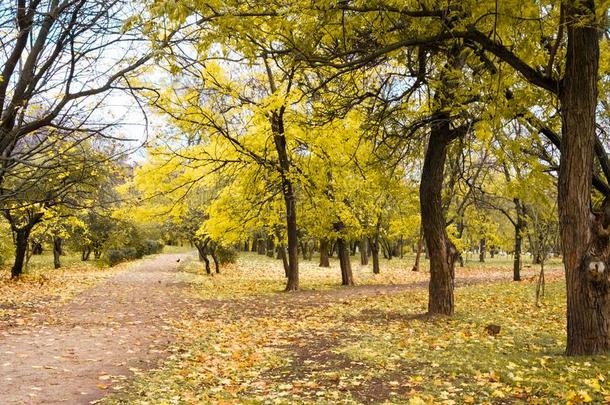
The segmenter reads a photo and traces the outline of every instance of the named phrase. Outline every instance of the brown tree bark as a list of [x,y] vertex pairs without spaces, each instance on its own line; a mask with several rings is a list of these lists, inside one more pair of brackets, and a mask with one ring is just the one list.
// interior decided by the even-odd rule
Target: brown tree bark
[[414,265],[412,269],[412,271],[416,271],[416,272],[420,270],[420,260],[423,247],[424,237],[423,233],[423,229],[420,229],[420,236],[419,234],[418,242],[416,248],[416,253]]
[[368,251],[368,239],[366,238],[362,238],[359,243],[359,248],[361,260],[361,265],[368,265],[369,260]]
[[83,248],[81,256],[81,260],[84,261],[88,261],[92,250],[90,246],[87,246]]
[[27,251],[28,237],[29,239],[30,229],[24,228],[20,228],[15,233],[15,257],[13,265],[11,269],[11,278],[16,278],[22,275],[24,266],[25,258]]
[[320,240],[320,260],[319,267],[330,267],[329,256],[329,250],[330,246],[328,239],[324,238]]
[[518,198],[515,198],[514,201],[516,212],[516,220],[514,221],[515,237],[514,245],[513,266],[513,281],[521,281],[521,266],[522,268],[521,258],[523,237],[523,233],[526,225],[525,220],[525,215],[524,208],[521,202]]
[[444,168],[448,146],[457,133],[450,128],[450,119],[447,113],[438,113],[438,120],[431,124],[430,139],[426,150],[420,186],[420,200],[423,230],[427,249],[430,259],[430,275],[428,313],[433,314],[452,315],[454,311],[454,263],[457,257],[457,251],[447,235],[445,218],[442,206],[442,195]]
[[290,166],[290,162],[287,149],[287,144],[285,136],[283,117],[285,107],[282,106],[279,110],[272,113],[270,118],[274,142],[278,156],[282,193],[284,199],[286,212],[286,227],[288,242],[288,257],[289,271],[287,283],[285,291],[295,291],[299,289],[298,252],[297,214],[296,199],[292,182],[289,176]]
[[337,247],[340,264],[341,273],[343,286],[350,286],[354,285],[353,275],[351,267],[350,254],[350,249],[349,245],[344,238],[338,238],[337,241]]
[[278,247],[278,254],[280,257],[282,261],[285,274],[285,277],[288,278],[289,276],[289,272],[290,270],[288,260],[285,246],[281,243]]
[[380,272],[379,255],[379,248],[380,250],[379,242],[377,238],[378,237],[374,237],[369,240],[369,244],[371,249],[371,254],[373,261],[373,273],[375,274],[379,274]]
[[481,238],[479,244],[479,262],[483,263],[485,262],[486,250],[486,238]]
[[5,210],[3,214],[10,224],[14,239],[15,245],[15,256],[12,268],[11,269],[11,278],[17,278],[23,274],[24,266],[28,248],[30,234],[35,225],[42,221],[43,214],[27,212],[27,222],[19,227],[18,225],[18,221],[14,218],[9,210]]
[[257,241],[257,253],[260,255],[266,255],[266,242],[263,238],[259,238]]
[[598,92],[597,85],[599,70],[599,28],[595,21],[595,5],[593,1],[578,1],[563,2],[568,37],[565,72],[560,93],[562,116],[562,134],[558,200],[560,227],[567,287],[567,355],[591,355],[610,352],[610,252],[608,240],[610,217],[603,212],[593,222],[590,208],[594,142],[596,135],[596,112]]
[[216,274],[220,274],[220,264],[216,253],[216,249],[214,248],[210,251],[214,263],[215,269]]
[[53,248],[54,264],[54,268],[58,270],[61,266],[60,257],[62,253],[62,238],[58,236],[54,236],[53,239]]
[[267,239],[266,249],[266,253],[268,257],[273,258],[274,253],[275,249],[273,237],[271,236],[270,235]]

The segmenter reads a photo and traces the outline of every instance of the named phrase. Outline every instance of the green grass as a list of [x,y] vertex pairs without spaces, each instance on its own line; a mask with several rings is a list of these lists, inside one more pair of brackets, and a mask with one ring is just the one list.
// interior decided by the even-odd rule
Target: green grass
[[[60,256],[60,262],[62,267],[67,269],[85,266],[92,266],[98,268],[108,267],[107,263],[105,262],[103,258],[96,260],[92,254],[90,260],[83,262],[81,259],[81,254],[77,252],[66,252],[65,255]],[[28,265],[25,270],[26,274],[34,274],[48,271],[54,269],[53,253],[48,251],[40,255],[33,255],[30,260]]]

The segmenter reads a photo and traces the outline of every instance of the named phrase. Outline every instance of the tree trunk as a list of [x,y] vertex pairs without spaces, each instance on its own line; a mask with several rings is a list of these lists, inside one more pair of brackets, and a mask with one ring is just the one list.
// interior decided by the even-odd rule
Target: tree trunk
[[286,214],[286,226],[288,242],[288,253],[289,273],[285,291],[295,291],[299,289],[298,252],[298,242],[297,223],[296,198],[292,182],[289,175],[291,165],[288,155],[284,127],[283,116],[285,107],[281,106],[279,110],[273,112],[271,118],[271,123],[274,142],[278,156],[280,176],[282,184],[282,192],[285,204]]
[[515,223],[515,237],[513,259],[513,281],[521,281],[521,276],[520,274],[522,265],[521,260],[522,247],[523,237],[523,233],[525,229],[525,225],[524,214],[523,210],[522,205],[519,199],[515,198],[514,201],[517,215]]
[[573,1],[564,2],[568,38],[565,71],[560,95],[562,118],[562,135],[558,195],[558,204],[560,220],[560,230],[566,276],[567,300],[567,355],[590,355],[606,353],[610,350],[610,250],[608,244],[608,229],[610,218],[605,214],[591,222],[591,179],[593,164],[593,151],[596,132],[597,85],[599,66],[599,45],[598,28],[595,22],[595,4],[591,1]]
[[32,242],[31,245],[31,249],[32,255],[41,255],[43,252],[43,247],[42,243],[38,242]]
[[23,274],[24,264],[28,245],[28,241],[31,229],[31,228],[27,227],[16,229],[14,233],[15,235],[15,257],[12,269],[11,270],[11,278],[17,278]]
[[361,265],[368,265],[369,260],[368,251],[368,239],[366,238],[362,238],[359,243],[360,243],[359,247],[361,260]]
[[266,244],[265,240],[261,238],[262,239],[258,239],[258,243],[257,244],[258,248],[257,249],[257,253],[260,255],[266,255]]
[[329,258],[329,240],[324,238],[320,240],[320,260],[319,267],[330,267]]
[[207,256],[207,243],[203,242],[196,242],[195,245],[198,251],[199,260],[204,262],[205,266],[206,273],[209,275],[211,274],[210,264],[209,260]]
[[416,249],[416,253],[414,267],[413,265],[412,271],[419,271],[420,269],[420,260],[423,247],[424,236],[423,235],[423,229],[420,229],[420,233]]
[[286,252],[286,248],[281,243],[278,247],[278,254],[279,254],[283,264],[283,266],[285,273],[285,277],[288,278],[290,269]]
[[273,237],[271,236],[267,238],[266,252],[267,256],[271,258],[273,258],[274,252],[275,250]]
[[247,239],[246,239],[243,246],[243,251],[245,252],[249,252],[250,250],[249,244],[249,240]]
[[211,255],[214,263],[215,269],[216,274],[220,274],[220,267],[218,259],[214,248],[211,251]]
[[90,257],[91,251],[91,247],[88,246],[83,248],[81,258],[82,261],[88,261]]
[[62,252],[62,238],[58,236],[54,236],[53,239],[53,247],[54,267],[55,269],[59,269],[61,267],[60,256]]
[[375,237],[370,240],[371,256],[372,254],[373,264],[373,273],[375,274],[379,274],[380,272],[379,257],[379,242],[377,238]]
[[439,113],[439,119],[431,125],[430,137],[425,156],[420,185],[420,202],[423,228],[427,252],[430,258],[430,275],[429,290],[428,313],[433,314],[452,315],[454,311],[454,263],[457,257],[457,251],[447,235],[445,219],[442,206],[442,194],[444,170],[447,148],[453,137],[447,113]]
[[350,286],[354,285],[353,275],[352,272],[350,258],[350,253],[349,244],[342,238],[337,239],[337,246],[341,272],[343,286]]
[[479,262],[483,263],[485,262],[486,250],[486,240],[485,238],[481,238],[480,240],[479,247]]
[[308,259],[307,254],[307,246],[305,241],[303,240],[299,240],[299,245],[303,260],[305,261]]

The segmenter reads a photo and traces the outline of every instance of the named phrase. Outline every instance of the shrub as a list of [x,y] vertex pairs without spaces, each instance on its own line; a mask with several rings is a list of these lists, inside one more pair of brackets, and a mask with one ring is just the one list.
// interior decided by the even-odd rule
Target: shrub
[[146,240],[145,244],[146,248],[146,250],[145,255],[156,254],[161,253],[164,247],[164,244],[156,240]]
[[106,253],[108,263],[111,267],[116,265],[126,260],[124,252],[124,249],[109,249]]
[[216,256],[218,260],[221,265],[232,263],[235,263],[237,256],[235,249],[222,246],[218,245],[215,250]]
[[164,246],[162,243],[152,240],[148,240],[141,244],[134,247],[130,246],[119,248],[109,249],[106,253],[108,263],[111,267],[122,262],[141,258],[146,255],[160,253]]

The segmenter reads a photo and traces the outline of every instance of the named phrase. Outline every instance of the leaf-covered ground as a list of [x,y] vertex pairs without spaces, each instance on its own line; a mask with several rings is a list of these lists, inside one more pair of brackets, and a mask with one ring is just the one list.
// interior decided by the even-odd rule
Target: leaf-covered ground
[[[385,264],[380,276],[368,276],[369,268],[355,267],[359,288],[336,288],[338,268],[323,271],[307,263],[302,266],[303,282],[308,291],[295,294],[273,294],[281,288],[281,270],[273,260],[247,254],[223,275],[211,277],[193,274],[201,270],[196,263],[186,263],[182,277],[195,284],[191,292],[206,299],[196,315],[175,324],[181,335],[170,358],[154,371],[140,372],[132,384],[105,399],[105,403],[175,404],[204,403],[290,404],[295,403],[405,403],[409,404],[514,403],[603,403],[610,400],[610,357],[568,358],[563,356],[565,320],[564,287],[560,272],[551,270],[543,306],[537,307],[534,302],[534,269],[525,272],[529,279],[520,283],[501,281],[510,279],[510,264],[500,262],[458,271],[458,280],[469,280],[470,284],[456,291],[457,312],[454,318],[429,318],[425,316],[426,292],[421,282],[427,275],[411,273],[405,263]],[[485,328],[492,323],[501,327],[499,335],[491,336]]]
[[57,270],[53,269],[53,259],[51,254],[37,256],[33,256],[29,264],[27,273],[17,280],[10,280],[10,267],[6,266],[0,270],[0,328],[16,324],[22,324],[26,322],[25,317],[43,311],[47,311],[70,300],[77,294],[120,272],[125,266],[110,269],[104,268],[103,264],[98,261],[82,262],[76,254],[61,257],[63,267]]
[[[253,254],[242,254],[236,264],[226,268],[221,275],[206,276],[199,263],[182,255],[163,255],[125,266],[115,272],[70,269],[64,272],[35,272],[17,283],[4,280],[1,288],[10,288],[16,310],[4,314],[11,323],[0,334],[0,375],[3,385],[0,396],[1,404],[64,401],[71,403],[103,402],[109,404],[181,404],[404,403],[408,404],[465,403],[602,403],[610,401],[610,357],[572,358],[563,357],[565,319],[564,288],[559,263],[549,264],[547,292],[542,307],[534,305],[536,268],[525,268],[523,283],[511,283],[511,262],[503,257],[481,264],[470,262],[465,269],[457,269],[457,312],[454,318],[426,318],[426,271],[411,272],[412,257],[383,262],[380,276],[353,262],[357,287],[338,287],[340,276],[336,261],[330,269],[319,269],[315,262],[301,261],[302,293],[282,294],[284,279],[279,261]],[[19,312],[35,301],[34,309],[45,304],[44,297],[63,297],[43,313],[32,310],[27,318]],[[491,324],[500,325],[500,333],[492,337],[485,328]],[[44,286],[36,287],[37,277],[46,277]]]

